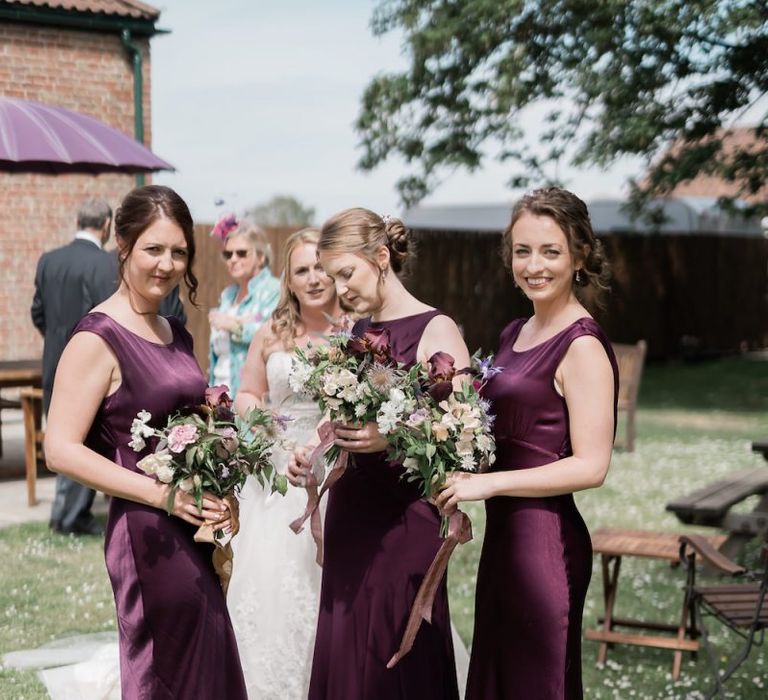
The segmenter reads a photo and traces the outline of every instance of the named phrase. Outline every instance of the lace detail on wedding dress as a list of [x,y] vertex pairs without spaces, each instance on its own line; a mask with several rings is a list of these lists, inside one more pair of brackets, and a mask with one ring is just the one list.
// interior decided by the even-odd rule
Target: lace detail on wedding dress
[[[289,528],[289,523],[303,511],[307,498],[303,490],[290,487],[285,497],[266,494],[254,479],[249,479],[240,494],[241,530],[232,542],[234,552],[233,573],[228,594],[228,605],[234,628],[250,700],[299,700],[307,697],[317,619],[321,569],[315,562],[315,545],[307,528],[296,536]],[[294,394],[288,384],[292,353],[278,351],[269,356],[266,366],[271,408],[293,418],[284,436],[302,445],[310,439],[321,416],[316,404]],[[289,453],[275,449],[273,462],[280,472],[284,471]]]

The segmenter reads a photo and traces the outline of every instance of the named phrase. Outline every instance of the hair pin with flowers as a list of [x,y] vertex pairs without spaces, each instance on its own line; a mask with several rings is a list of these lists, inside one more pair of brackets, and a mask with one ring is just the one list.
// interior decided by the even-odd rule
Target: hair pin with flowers
[[219,239],[222,243],[226,240],[227,236],[239,226],[240,222],[236,215],[233,213],[222,216],[213,228],[210,234],[213,237]]

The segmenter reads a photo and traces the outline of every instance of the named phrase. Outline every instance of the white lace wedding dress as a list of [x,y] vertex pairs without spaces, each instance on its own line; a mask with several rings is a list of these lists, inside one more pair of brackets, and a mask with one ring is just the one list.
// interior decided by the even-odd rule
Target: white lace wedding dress
[[[227,596],[228,605],[238,644],[249,700],[299,700],[307,697],[318,610],[321,570],[315,561],[316,549],[308,526],[298,535],[289,529],[289,523],[303,512],[306,505],[305,490],[290,487],[285,497],[276,493],[269,496],[254,478],[249,478],[240,494],[240,532],[232,541],[234,554],[233,573]],[[287,383],[293,353],[277,351],[269,355],[266,366],[270,405],[276,412],[292,417],[284,437],[302,446],[310,440],[321,417],[317,405],[294,394]],[[289,453],[276,448],[273,454],[275,467],[283,474]]]
[[[234,552],[233,571],[227,598],[250,700],[303,700],[307,697],[318,612],[321,570],[315,561],[316,549],[307,525],[298,536],[290,530],[289,523],[302,512],[306,504],[306,495],[303,489],[289,487],[285,498],[277,494],[267,495],[255,480],[250,479],[241,491],[240,504],[241,530],[232,542]],[[301,445],[313,437],[315,428],[321,416],[315,403],[306,401],[293,393],[288,384],[292,353],[277,350],[268,357],[266,366],[270,403],[274,410],[292,417],[286,437]],[[452,627],[458,679],[462,698],[466,685],[469,655],[456,630]],[[275,450],[275,466],[282,472],[287,461],[287,453]],[[325,502],[323,498],[320,511],[324,516]]]

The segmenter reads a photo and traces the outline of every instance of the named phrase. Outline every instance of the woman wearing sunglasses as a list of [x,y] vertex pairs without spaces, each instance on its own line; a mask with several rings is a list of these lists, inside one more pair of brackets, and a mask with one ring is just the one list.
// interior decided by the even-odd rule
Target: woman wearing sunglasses
[[209,321],[211,327],[209,361],[209,382],[212,386],[226,384],[230,389],[230,395],[234,398],[239,388],[241,369],[247,355],[249,346],[256,332],[270,316],[276,305],[280,294],[280,281],[271,274],[269,267],[271,251],[265,232],[253,222],[230,215],[222,218],[210,234],[223,242],[222,256],[233,283],[223,290],[218,307],[209,312]]

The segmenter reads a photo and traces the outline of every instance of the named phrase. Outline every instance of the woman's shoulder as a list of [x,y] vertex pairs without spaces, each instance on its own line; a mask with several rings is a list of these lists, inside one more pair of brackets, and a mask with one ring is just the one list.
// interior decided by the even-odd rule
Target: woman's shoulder
[[499,349],[511,341],[514,341],[523,325],[529,320],[529,317],[520,317],[513,320],[502,329],[499,339]]
[[587,338],[591,337],[603,344],[610,344],[607,334],[599,323],[591,316],[584,316],[575,320],[563,331],[566,338],[571,342],[583,337]]

